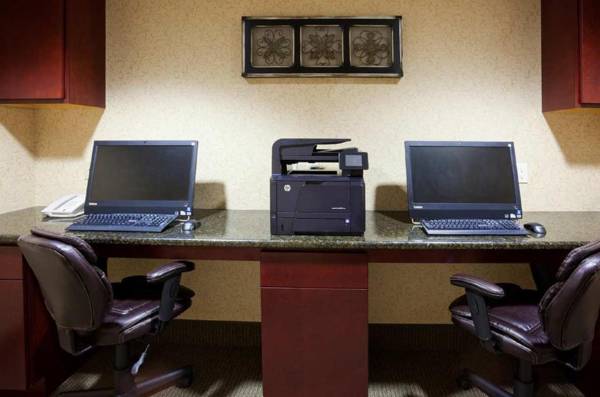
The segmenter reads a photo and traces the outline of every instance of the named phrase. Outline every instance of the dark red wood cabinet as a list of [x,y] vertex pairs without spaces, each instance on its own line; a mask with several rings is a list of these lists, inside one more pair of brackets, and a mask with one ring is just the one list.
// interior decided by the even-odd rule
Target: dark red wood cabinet
[[303,396],[322,397],[336,396],[357,397],[366,397],[368,388],[368,271],[366,254],[357,253],[319,253],[263,252],[261,256],[261,295],[263,383],[263,393],[265,397],[299,397]]
[[0,247],[0,353],[0,390],[5,389],[13,390],[25,389],[27,384],[25,337],[25,296],[24,292],[21,256],[17,249]]
[[74,367],[74,360],[59,348],[54,324],[45,308],[38,284],[17,247],[0,247],[0,395],[23,396],[43,396],[52,391],[70,372]]
[[542,0],[542,111],[548,111],[588,107],[600,107],[600,0]]
[[0,103],[23,104],[31,105],[42,104],[68,104],[105,107],[105,0],[0,0]]

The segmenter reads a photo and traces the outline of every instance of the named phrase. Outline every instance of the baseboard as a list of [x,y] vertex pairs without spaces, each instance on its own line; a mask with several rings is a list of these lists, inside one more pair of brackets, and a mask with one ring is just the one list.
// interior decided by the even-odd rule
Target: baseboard
[[256,322],[234,322],[214,321],[192,320],[173,320],[161,335],[161,341],[168,343],[187,344],[211,347],[256,347],[260,346],[260,323]]
[[476,339],[463,330],[451,324],[416,324],[412,325],[398,324],[369,324],[369,347],[371,351],[386,350],[409,351],[445,351],[458,352],[463,351],[478,345]]
[[[371,350],[426,351],[462,351],[477,344],[476,340],[465,332],[452,325],[444,324],[419,325],[379,324],[369,324],[369,342]],[[161,340],[166,343],[187,344],[211,347],[259,347],[261,343],[260,322],[232,322],[188,320],[174,320],[161,336]]]

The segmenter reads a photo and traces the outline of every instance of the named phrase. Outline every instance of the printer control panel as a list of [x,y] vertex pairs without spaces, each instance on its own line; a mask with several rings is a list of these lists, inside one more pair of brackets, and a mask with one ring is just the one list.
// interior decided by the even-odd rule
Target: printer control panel
[[340,153],[339,164],[339,168],[342,170],[368,170],[368,157],[367,153],[362,152],[344,151]]

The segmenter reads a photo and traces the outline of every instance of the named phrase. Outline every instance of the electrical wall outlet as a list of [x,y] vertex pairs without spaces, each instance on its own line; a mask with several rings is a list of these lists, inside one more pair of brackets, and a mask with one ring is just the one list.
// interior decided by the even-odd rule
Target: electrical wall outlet
[[519,162],[518,161],[517,166],[518,180],[520,184],[527,184],[528,182],[528,167],[527,163]]

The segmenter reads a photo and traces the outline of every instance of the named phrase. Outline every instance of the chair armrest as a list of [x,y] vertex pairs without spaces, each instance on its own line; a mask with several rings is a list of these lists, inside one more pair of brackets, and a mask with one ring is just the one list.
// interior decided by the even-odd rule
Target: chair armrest
[[450,280],[452,285],[464,288],[486,298],[495,299],[502,299],[505,295],[503,288],[498,285],[477,277],[463,274],[457,274],[452,276]]
[[499,286],[477,277],[463,274],[457,274],[450,277],[451,284],[465,289],[467,301],[474,326],[476,334],[484,348],[492,352],[498,352],[497,343],[491,331],[491,326],[489,321],[488,306],[486,302],[486,298],[496,300],[503,298],[505,295],[504,289]]
[[152,283],[161,282],[173,277],[182,273],[187,272],[194,270],[195,266],[194,262],[184,261],[176,261],[170,263],[164,264],[159,266],[147,274],[146,277],[148,283]]
[[173,310],[177,299],[182,273],[194,270],[195,266],[194,262],[184,261],[176,261],[170,263],[164,264],[158,267],[146,275],[147,282],[151,284],[154,283],[163,282],[158,319],[158,332],[162,331],[166,325],[171,319],[173,315]]

